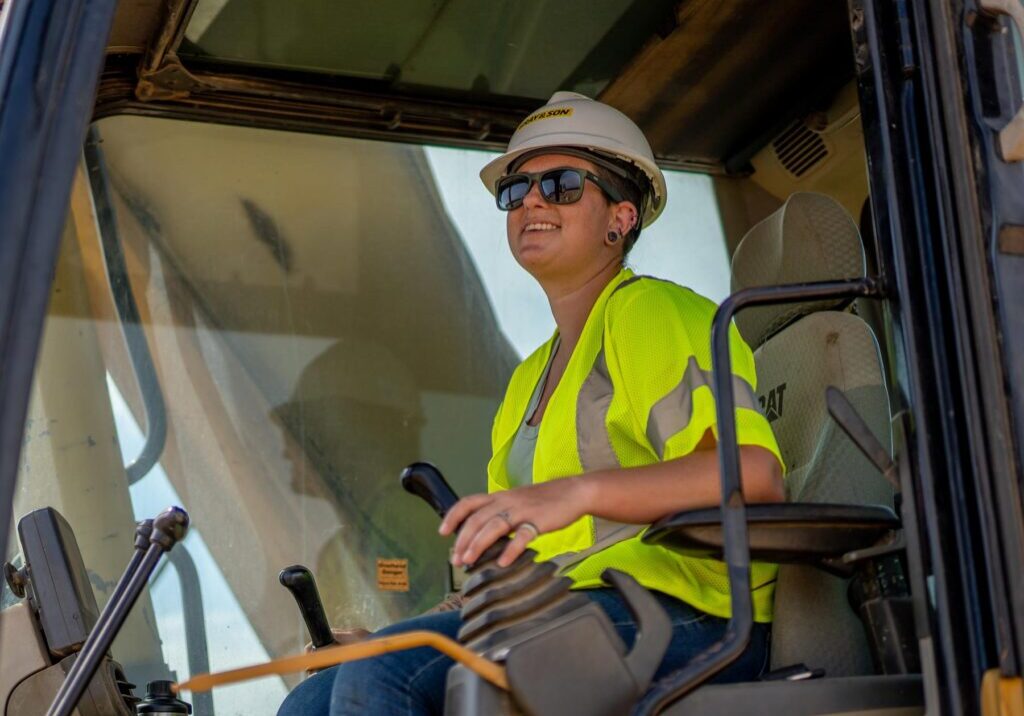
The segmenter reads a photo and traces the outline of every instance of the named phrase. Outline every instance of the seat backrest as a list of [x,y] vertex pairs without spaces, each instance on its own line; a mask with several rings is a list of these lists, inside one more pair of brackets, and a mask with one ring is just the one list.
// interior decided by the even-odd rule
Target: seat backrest
[[[786,489],[788,501],[893,505],[893,488],[865,457],[826,412],[825,390],[832,385],[844,393],[883,444],[891,453],[890,413],[877,340],[866,323],[845,309],[842,299],[748,309],[736,317],[737,328],[755,351],[758,399],[774,431],[787,468]],[[822,194],[796,193],[780,209],[749,230],[733,256],[733,291],[749,287],[856,278],[864,276],[864,255],[856,225],[839,203]],[[777,580],[772,645],[773,669],[801,662],[826,670],[827,676],[851,676],[874,672],[864,630],[847,601],[847,581],[810,567],[782,565]]]

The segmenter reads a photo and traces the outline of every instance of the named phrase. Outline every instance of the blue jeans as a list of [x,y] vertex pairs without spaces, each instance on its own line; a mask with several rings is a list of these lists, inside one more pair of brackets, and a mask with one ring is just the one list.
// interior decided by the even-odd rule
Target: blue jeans
[[[443,714],[447,672],[454,662],[448,657],[425,647],[332,667],[311,676],[290,693],[279,710],[278,716],[341,716],[371,714],[378,716],[422,716]],[[652,592],[669,615],[673,630],[672,640],[655,678],[660,678],[688,663],[691,658],[724,636],[727,620],[708,615],[675,598]],[[767,669],[770,625],[755,623],[750,644],[742,656],[714,679],[715,683],[754,680]],[[613,589],[584,589],[585,594],[600,605],[608,615],[627,648],[631,648],[636,635],[636,623],[621,597]],[[418,617],[395,624],[376,632],[377,636],[422,629],[438,632],[454,639],[461,624],[458,611],[452,611]]]

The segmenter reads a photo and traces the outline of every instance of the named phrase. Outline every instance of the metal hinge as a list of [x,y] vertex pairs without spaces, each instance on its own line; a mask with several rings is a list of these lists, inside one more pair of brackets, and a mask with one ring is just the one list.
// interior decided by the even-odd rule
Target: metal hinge
[[138,74],[139,79],[135,91],[136,97],[141,101],[185,98],[192,92],[207,88],[204,84],[191,74],[182,64],[176,54],[198,0],[164,0],[164,9],[161,25],[153,36],[139,67]]
[[981,687],[981,716],[1024,716],[1024,682],[1020,676],[1007,677],[1002,674],[999,669],[989,669],[983,676]]
[[177,56],[171,52],[164,57],[160,66],[154,70],[140,69],[139,78],[135,92],[137,98],[143,101],[151,100],[180,99],[186,97],[192,92],[204,89],[206,85],[190,73],[181,63]]

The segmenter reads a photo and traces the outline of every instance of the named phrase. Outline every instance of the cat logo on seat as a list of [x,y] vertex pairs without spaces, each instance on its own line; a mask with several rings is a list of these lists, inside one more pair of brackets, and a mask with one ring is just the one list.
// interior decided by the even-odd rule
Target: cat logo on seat
[[762,411],[770,423],[781,417],[783,413],[783,404],[784,394],[787,384],[783,383],[769,390],[767,394],[763,396],[758,396],[758,400]]

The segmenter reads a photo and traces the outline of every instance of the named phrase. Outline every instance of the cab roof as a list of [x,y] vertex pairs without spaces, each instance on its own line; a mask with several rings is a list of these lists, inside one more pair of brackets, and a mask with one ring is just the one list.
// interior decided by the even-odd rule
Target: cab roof
[[846,3],[842,0],[606,0],[587,2],[499,0],[389,0],[280,2],[272,0],[122,0],[108,45],[108,60],[97,105],[97,116],[121,112],[181,115],[212,120],[497,149],[503,148],[518,122],[557,90],[571,90],[594,96],[622,110],[641,125],[663,165],[717,173],[744,172],[748,159],[786,124],[820,107],[853,76]]

